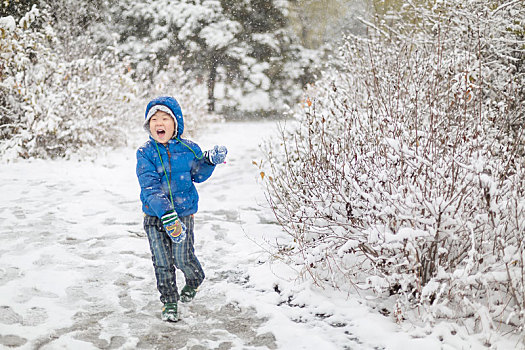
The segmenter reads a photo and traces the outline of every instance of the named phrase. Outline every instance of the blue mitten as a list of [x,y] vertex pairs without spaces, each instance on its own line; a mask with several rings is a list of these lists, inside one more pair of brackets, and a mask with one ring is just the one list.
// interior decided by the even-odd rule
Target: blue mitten
[[174,243],[180,243],[185,240],[186,234],[186,227],[179,218],[176,212],[172,210],[163,215],[161,218],[162,223],[167,233]]
[[226,147],[224,146],[219,146],[215,145],[213,149],[205,151],[204,154],[204,159],[210,164],[215,165],[219,164],[224,163],[227,153],[228,152]]

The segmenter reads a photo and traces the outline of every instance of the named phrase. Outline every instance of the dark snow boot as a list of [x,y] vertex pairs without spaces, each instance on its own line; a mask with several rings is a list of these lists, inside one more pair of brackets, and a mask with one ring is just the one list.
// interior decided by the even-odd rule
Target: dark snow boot
[[164,321],[177,322],[178,320],[177,303],[165,303],[162,309],[162,320]]
[[180,300],[185,303],[190,302],[195,297],[197,290],[198,289],[190,287],[187,285],[185,285],[182,290],[180,296]]

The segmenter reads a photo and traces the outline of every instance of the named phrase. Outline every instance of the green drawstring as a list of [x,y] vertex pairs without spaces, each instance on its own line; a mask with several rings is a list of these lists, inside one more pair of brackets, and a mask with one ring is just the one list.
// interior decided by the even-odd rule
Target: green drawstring
[[182,140],[177,137],[175,139],[181,143],[183,145],[189,149],[194,155],[197,160],[201,160],[203,158],[203,154],[202,153],[200,157],[199,157],[192,148],[183,142],[182,141]]
[[155,143],[159,156],[168,184],[171,202],[174,209],[175,207],[174,202],[172,194],[170,181],[165,167],[163,162],[162,157],[157,143],[155,140]]

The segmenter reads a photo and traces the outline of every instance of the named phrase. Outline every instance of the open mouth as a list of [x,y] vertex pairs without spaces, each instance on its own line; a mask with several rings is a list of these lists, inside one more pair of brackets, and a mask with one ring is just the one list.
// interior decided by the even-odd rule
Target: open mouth
[[162,138],[163,137],[164,137],[166,133],[165,130],[159,129],[157,130],[156,131],[157,135]]

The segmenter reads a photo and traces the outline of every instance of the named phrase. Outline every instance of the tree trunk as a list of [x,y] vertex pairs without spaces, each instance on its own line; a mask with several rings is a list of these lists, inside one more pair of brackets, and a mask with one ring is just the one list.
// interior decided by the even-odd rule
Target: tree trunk
[[214,91],[216,79],[217,64],[217,60],[213,57],[212,60],[210,67],[210,71],[207,86],[208,84],[208,111],[210,112],[214,112],[215,110],[215,102]]

